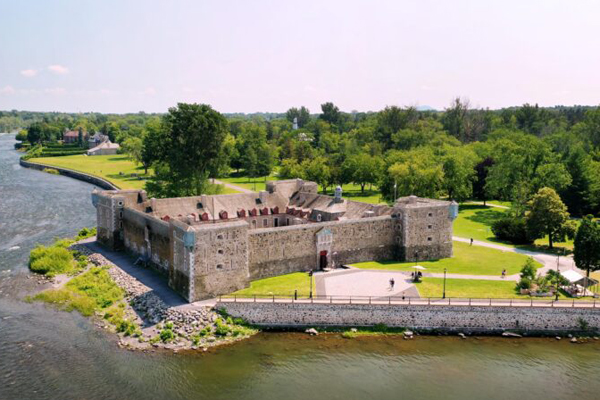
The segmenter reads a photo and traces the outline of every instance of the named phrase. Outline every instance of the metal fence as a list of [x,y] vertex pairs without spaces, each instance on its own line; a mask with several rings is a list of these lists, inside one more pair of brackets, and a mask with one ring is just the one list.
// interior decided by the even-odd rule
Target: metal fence
[[327,296],[315,295],[311,297],[307,296],[285,295],[227,295],[218,297],[219,302],[224,303],[232,302],[279,303],[349,304],[396,305],[400,306],[413,305],[467,306],[540,307],[581,308],[597,308],[597,299],[566,299],[556,300],[552,297],[539,298],[533,297],[528,299],[476,298],[455,298],[447,297],[429,298],[398,296]]

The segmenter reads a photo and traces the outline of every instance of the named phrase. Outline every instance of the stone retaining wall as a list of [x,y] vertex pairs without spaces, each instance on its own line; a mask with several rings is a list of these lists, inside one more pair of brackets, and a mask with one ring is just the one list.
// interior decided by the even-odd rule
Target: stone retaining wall
[[381,324],[392,327],[403,327],[420,330],[456,331],[478,333],[491,333],[509,330],[536,332],[557,332],[582,331],[582,324],[587,324],[591,330],[600,328],[600,310],[596,309],[486,306],[438,306],[374,305],[286,303],[219,302],[216,307],[226,309],[227,313],[235,317],[240,317],[252,324],[265,327],[299,327],[328,326],[345,327],[370,326]]
[[31,162],[20,158],[20,165],[24,167],[38,170],[42,171],[45,169],[53,169],[58,171],[62,175],[66,176],[86,182],[107,190],[118,190],[119,188],[113,184],[108,181],[98,177],[94,176],[81,172],[59,167],[37,163]]

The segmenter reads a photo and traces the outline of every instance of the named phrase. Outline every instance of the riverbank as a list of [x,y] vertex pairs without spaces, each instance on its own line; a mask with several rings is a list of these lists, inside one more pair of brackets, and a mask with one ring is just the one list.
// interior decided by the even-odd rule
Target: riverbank
[[[175,351],[200,349],[206,350],[210,347],[231,343],[250,337],[259,331],[246,325],[243,320],[231,317],[209,306],[189,308],[172,307],[164,302],[151,288],[124,271],[100,254],[93,251],[83,241],[70,246],[69,250],[78,255],[79,264],[85,258],[86,265],[81,267],[79,273],[69,274],[59,274],[51,278],[35,274],[39,282],[44,283],[42,291],[26,299],[30,301],[42,301],[66,311],[78,310],[82,315],[91,317],[96,326],[119,336],[119,347],[138,350],[145,350],[151,348],[162,348]],[[94,275],[109,274],[100,280],[94,279]],[[106,295],[110,291],[114,295]]]

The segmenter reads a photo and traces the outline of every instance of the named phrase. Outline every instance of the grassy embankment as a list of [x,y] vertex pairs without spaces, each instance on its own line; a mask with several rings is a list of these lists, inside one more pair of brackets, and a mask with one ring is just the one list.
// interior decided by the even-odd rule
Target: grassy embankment
[[95,229],[89,230],[84,228],[74,240],[68,239],[57,240],[52,246],[37,246],[30,254],[29,266],[32,271],[48,277],[52,277],[63,274],[74,275],[64,286],[46,290],[26,299],[30,301],[41,301],[52,305],[61,310],[70,311],[76,310],[85,316],[101,315],[109,322],[115,326],[117,332],[122,332],[125,336],[141,334],[136,324],[125,316],[124,291],[115,284],[105,267],[88,267],[87,258],[76,251],[70,250],[69,246],[76,241],[95,235]]
[[[249,287],[235,292],[230,295],[248,296],[253,295],[262,296],[266,297],[271,295],[282,296],[293,296],[296,289],[299,297],[308,297],[310,293],[310,276],[305,272],[298,272],[280,276],[252,281]],[[317,295],[314,276],[312,280],[313,295]]]
[[[149,176],[144,174],[144,170],[142,166],[138,166],[125,155],[102,155],[98,156],[76,155],[68,155],[70,156],[32,158],[30,161],[50,166],[61,167],[83,172],[108,180],[117,186],[122,189],[143,189],[145,185],[145,180]],[[238,192],[222,185],[222,194],[236,193]]]
[[[479,246],[470,246],[469,244],[460,242],[454,242],[454,257],[432,261],[421,261],[417,263],[426,268],[425,272],[434,273],[443,273],[446,268],[448,273],[474,275],[483,275],[500,276],[503,269],[506,269],[508,275],[518,274],[528,258],[524,255],[511,252],[498,250]],[[352,264],[357,268],[364,269],[390,270],[401,271],[414,271],[415,262],[377,261]],[[538,269],[542,264],[535,262]]]

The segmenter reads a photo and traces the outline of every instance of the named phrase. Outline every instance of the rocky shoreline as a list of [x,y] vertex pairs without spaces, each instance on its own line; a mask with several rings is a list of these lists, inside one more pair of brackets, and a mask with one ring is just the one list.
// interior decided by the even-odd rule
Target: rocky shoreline
[[[186,306],[181,308],[170,307],[147,286],[122,270],[100,254],[92,252],[88,247],[82,244],[74,244],[70,248],[87,256],[89,263],[95,266],[106,267],[109,274],[117,286],[121,287],[125,291],[124,312],[125,318],[132,322],[139,328],[134,335],[126,335],[117,331],[102,315],[97,315],[96,324],[100,327],[119,334],[119,346],[124,348],[135,349],[163,348],[175,351],[194,349],[206,350],[210,347],[239,341],[252,335],[258,331],[247,326],[240,320],[235,321],[209,306]],[[172,331],[172,338],[164,339],[171,336],[166,330]]]

